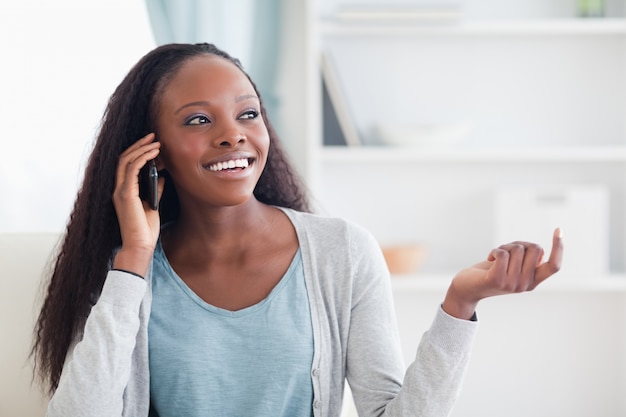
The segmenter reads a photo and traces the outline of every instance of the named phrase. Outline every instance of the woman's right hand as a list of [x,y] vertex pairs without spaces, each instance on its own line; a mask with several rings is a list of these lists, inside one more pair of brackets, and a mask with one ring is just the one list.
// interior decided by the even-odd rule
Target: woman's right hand
[[[113,267],[145,276],[154,251],[160,230],[160,220],[158,210],[152,210],[147,202],[141,200],[139,192],[139,176],[141,168],[149,161],[156,158],[160,151],[160,143],[154,141],[155,133],[150,133],[136,142],[123,152],[120,156],[116,173],[116,183],[113,195],[113,201],[119,223],[122,241],[122,246],[115,257]],[[158,195],[160,200],[164,187],[164,179],[159,177],[158,188]]]

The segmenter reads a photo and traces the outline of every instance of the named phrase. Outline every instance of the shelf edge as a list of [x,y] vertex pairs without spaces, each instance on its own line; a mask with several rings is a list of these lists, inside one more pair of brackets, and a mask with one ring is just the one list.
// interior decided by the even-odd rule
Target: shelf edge
[[[547,281],[537,288],[535,291],[547,292],[552,293],[579,292],[622,293],[626,294],[626,274],[611,274],[599,276],[597,278],[557,277]],[[433,292],[442,293],[447,289],[454,274],[434,274],[432,275],[418,275],[392,276],[391,280],[393,292]]]
[[598,18],[592,19],[572,18],[525,20],[459,21],[416,20],[412,21],[405,19],[343,19],[320,19],[320,33],[324,36],[377,35],[412,35],[416,36],[425,35],[455,35],[459,36],[480,35],[619,35],[626,34],[626,18]]
[[454,162],[458,161],[465,162],[513,162],[517,161],[524,162],[530,161],[581,162],[626,162],[626,146],[555,148],[496,149],[422,149],[407,147],[364,146],[358,147],[322,147],[320,157],[323,162],[366,162],[377,161],[381,162],[388,161],[413,161]]

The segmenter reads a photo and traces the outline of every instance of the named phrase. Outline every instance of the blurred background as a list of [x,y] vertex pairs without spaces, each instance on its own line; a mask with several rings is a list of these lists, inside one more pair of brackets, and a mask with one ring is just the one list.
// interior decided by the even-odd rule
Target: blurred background
[[[553,228],[563,227],[566,247],[563,270],[532,293],[486,300],[479,306],[480,329],[466,383],[452,416],[626,416],[626,193],[626,0],[162,0],[130,1],[27,0],[0,3],[0,32],[4,57],[0,80],[3,151],[0,156],[0,417],[41,416],[46,402],[32,383],[27,356],[44,265],[67,220],[107,99],[132,65],[155,45],[171,42],[212,42],[239,58],[257,84],[280,136],[307,184],[319,213],[345,217],[370,229],[382,245],[389,263],[406,363],[412,361],[419,338],[426,331],[454,273],[485,258],[493,246],[513,240],[534,240],[549,250]],[[348,397],[344,415],[355,415]]]

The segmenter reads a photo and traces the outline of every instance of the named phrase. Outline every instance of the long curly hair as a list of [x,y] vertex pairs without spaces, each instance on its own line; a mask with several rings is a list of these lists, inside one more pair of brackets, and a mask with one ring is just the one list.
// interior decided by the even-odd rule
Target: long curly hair
[[[260,99],[259,91],[238,60],[210,43],[195,44],[170,44],[159,46],[140,59],[123,80],[110,98],[102,119],[97,137],[63,237],[59,244],[58,253],[53,261],[44,300],[35,327],[31,355],[35,363],[35,372],[51,395],[57,388],[65,359],[72,342],[81,334],[91,307],[101,291],[114,250],[122,244],[119,225],[112,199],[119,155],[133,143],[153,130],[156,111],[165,88],[183,64],[191,58],[201,55],[210,54],[222,57],[233,63],[248,77]],[[255,197],[263,203],[310,212],[307,194],[304,186],[288,159],[267,116],[265,108],[261,99],[261,114],[269,132],[270,146],[266,165],[254,191]],[[179,215],[178,199],[172,181],[167,181],[159,208],[162,224],[174,219]]]

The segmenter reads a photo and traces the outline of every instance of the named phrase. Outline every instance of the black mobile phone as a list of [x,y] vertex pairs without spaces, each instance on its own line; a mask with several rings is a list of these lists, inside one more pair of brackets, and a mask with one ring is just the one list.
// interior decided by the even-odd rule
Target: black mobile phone
[[140,195],[141,199],[149,203],[150,208],[153,210],[158,210],[158,173],[155,161],[151,160],[140,170]]

